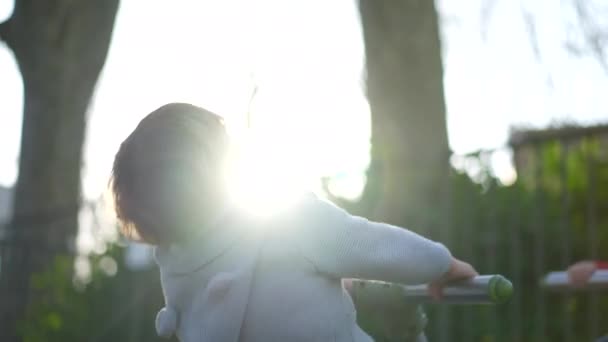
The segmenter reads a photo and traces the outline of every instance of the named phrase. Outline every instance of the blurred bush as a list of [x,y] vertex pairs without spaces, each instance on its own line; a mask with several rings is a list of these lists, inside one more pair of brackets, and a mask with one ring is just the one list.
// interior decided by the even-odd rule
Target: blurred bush
[[37,301],[29,305],[26,318],[19,326],[24,342],[83,341],[168,341],[156,337],[154,326],[155,315],[164,304],[157,269],[152,269],[136,271],[128,269],[123,262],[125,249],[121,244],[111,243],[103,254],[92,254],[85,259],[91,270],[85,279],[73,278],[74,259],[67,257],[57,258],[52,269],[44,273],[35,275],[31,280],[32,290],[43,295],[36,297]]

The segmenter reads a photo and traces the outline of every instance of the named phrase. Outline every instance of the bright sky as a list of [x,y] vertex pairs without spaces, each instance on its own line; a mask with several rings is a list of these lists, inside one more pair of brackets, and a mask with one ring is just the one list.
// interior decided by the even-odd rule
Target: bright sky
[[[120,142],[146,113],[167,102],[178,101],[191,102],[224,114],[237,140],[252,139],[271,157],[255,157],[268,163],[277,162],[307,181],[322,175],[340,176],[336,185],[343,194],[355,196],[362,183],[361,174],[368,162],[369,110],[361,89],[361,74],[364,56],[357,9],[353,0],[311,0],[307,1],[249,0],[204,1],[122,0],[112,47],[91,108],[86,148],[84,190],[87,197],[97,196],[105,187],[112,158]],[[541,126],[556,120],[572,119],[585,123],[608,121],[608,77],[592,58],[573,58],[562,48],[567,10],[548,0],[525,1],[525,6],[515,1],[497,0],[486,25],[481,14],[483,0],[438,0],[438,6],[442,16],[446,96],[450,145],[458,153],[505,146],[510,124]],[[0,184],[9,185],[15,181],[20,132],[22,101],[21,80],[10,52],[0,43],[0,112]],[[542,64],[533,54],[522,16],[522,7],[535,15],[542,54]],[[254,84],[259,88],[253,108],[253,136],[244,135],[245,116]],[[10,15],[12,0],[0,0],[0,21]],[[487,29],[485,39],[480,32],[484,24]]]

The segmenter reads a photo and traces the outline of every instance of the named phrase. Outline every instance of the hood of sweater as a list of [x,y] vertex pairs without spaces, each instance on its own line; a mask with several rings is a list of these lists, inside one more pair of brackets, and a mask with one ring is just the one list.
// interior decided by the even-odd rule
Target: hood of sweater
[[[177,245],[155,248],[155,258],[161,272],[161,277],[165,299],[165,307],[159,311],[156,321],[156,329],[159,336],[169,337],[178,332],[180,339],[187,341],[237,341],[240,329],[246,309],[252,280],[260,244],[263,240],[263,234],[259,234],[248,226],[239,213],[227,210],[212,225],[208,225],[204,231],[186,242]],[[214,270],[210,274],[206,270],[207,266],[233,249],[238,244],[241,249],[238,253],[243,255],[243,262],[234,268]],[[189,320],[184,315],[196,315],[197,327],[181,326]],[[184,303],[194,303],[184,313]]]

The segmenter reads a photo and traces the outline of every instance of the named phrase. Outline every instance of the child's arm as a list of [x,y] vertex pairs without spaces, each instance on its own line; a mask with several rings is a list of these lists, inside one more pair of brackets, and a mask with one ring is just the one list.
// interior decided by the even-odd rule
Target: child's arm
[[453,259],[446,247],[405,229],[382,223],[373,222],[360,217],[353,216],[332,204],[315,198],[306,204],[303,220],[307,222],[295,239],[303,256],[307,259],[321,272],[339,278],[356,278],[378,280],[408,284],[421,284],[440,280],[450,269]]

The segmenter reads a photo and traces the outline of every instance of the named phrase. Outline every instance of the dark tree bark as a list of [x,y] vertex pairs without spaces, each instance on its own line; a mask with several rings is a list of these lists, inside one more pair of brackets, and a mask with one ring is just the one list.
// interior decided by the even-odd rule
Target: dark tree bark
[[2,284],[0,341],[16,341],[15,322],[22,318],[28,301],[32,299],[29,283],[32,274],[46,270],[57,255],[71,254],[78,226],[77,219],[81,201],[80,177],[82,149],[85,131],[87,108],[100,72],[105,62],[119,0],[16,0],[13,16],[0,26],[0,36],[14,53],[23,79],[24,95],[24,107],[18,181],[16,185],[12,220],[8,232],[9,243],[2,262]]
[[[364,36],[367,74],[367,93],[372,115],[372,161],[360,211],[374,218],[409,227],[422,232],[435,232],[441,223],[433,217],[440,217],[449,171],[449,154],[443,86],[443,74],[437,13],[433,1],[417,0],[359,0],[359,7]],[[368,208],[367,213],[361,208]]]

